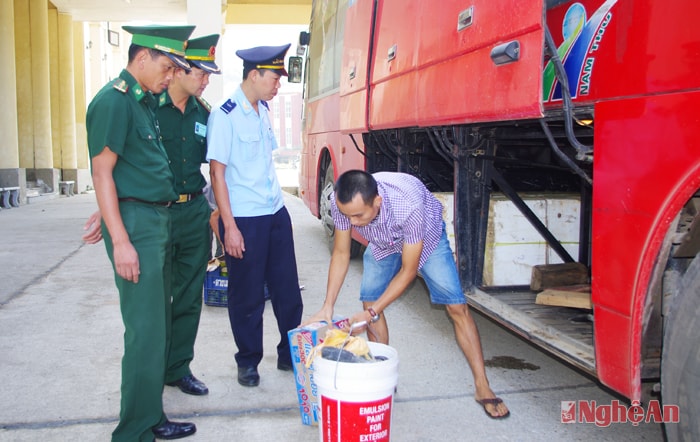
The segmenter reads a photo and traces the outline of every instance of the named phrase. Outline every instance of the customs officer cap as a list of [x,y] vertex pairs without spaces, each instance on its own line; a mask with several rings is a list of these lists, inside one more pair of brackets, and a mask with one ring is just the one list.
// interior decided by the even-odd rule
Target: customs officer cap
[[219,38],[219,33],[188,40],[185,52],[185,58],[191,65],[199,68],[207,72],[217,74],[221,73],[220,69],[215,62],[215,48]]
[[244,68],[249,69],[262,69],[275,70],[279,74],[284,76],[288,75],[284,65],[284,61],[285,55],[291,44],[279,46],[262,46],[236,51],[236,55],[244,61]]
[[170,26],[152,25],[150,26],[122,26],[124,30],[132,34],[132,44],[157,50],[168,56],[178,67],[190,70],[190,65],[185,59],[185,50],[187,46],[187,40],[196,26]]

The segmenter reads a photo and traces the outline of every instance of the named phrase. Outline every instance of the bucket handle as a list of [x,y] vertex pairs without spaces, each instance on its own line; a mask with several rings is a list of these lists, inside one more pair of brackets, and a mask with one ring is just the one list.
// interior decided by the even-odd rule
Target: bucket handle
[[[358,329],[367,326],[367,321],[359,321],[361,322],[352,323],[348,331],[348,335],[345,339],[341,344],[340,349],[344,349],[345,346],[352,335],[354,329]],[[338,390],[337,389],[337,374],[340,360],[341,356],[340,350],[338,353],[334,375],[334,389]],[[370,350],[369,355],[370,359],[374,359],[374,358]]]

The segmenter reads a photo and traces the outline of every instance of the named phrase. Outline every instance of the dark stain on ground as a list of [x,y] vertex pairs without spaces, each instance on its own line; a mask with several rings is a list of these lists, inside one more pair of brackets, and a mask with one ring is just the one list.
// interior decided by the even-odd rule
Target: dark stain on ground
[[510,369],[519,370],[537,370],[541,368],[536,365],[532,364],[521,359],[510,356],[495,356],[488,360],[485,360],[485,366],[490,367]]

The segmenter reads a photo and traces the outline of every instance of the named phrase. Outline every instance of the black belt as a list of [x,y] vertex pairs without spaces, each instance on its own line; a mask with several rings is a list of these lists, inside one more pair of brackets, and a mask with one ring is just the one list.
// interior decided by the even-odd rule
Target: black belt
[[175,201],[175,203],[182,203],[190,201],[203,193],[204,192],[200,190],[200,191],[192,193],[186,194],[180,194],[178,200]]
[[170,207],[173,203],[172,201],[158,202],[152,202],[143,200],[136,198],[126,197],[128,198],[118,198],[118,201],[123,202],[137,202],[145,204],[161,206],[166,207]]

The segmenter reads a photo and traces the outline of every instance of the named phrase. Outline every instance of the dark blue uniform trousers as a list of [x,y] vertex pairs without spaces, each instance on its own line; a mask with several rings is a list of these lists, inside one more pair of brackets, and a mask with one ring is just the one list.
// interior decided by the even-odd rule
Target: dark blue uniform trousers
[[[235,217],[236,223],[244,239],[245,249],[242,259],[233,258],[226,252],[225,259],[228,270],[228,312],[234,339],[238,349],[235,358],[239,367],[257,367],[263,356],[263,315],[265,304],[264,286],[266,282],[269,292],[280,335],[280,341],[277,347],[278,360],[291,365],[291,358],[287,332],[297,327],[301,320],[303,307],[298,280],[291,221],[288,210],[284,207],[274,214],[254,217]],[[221,238],[225,238],[224,224],[220,221],[219,225]]]

